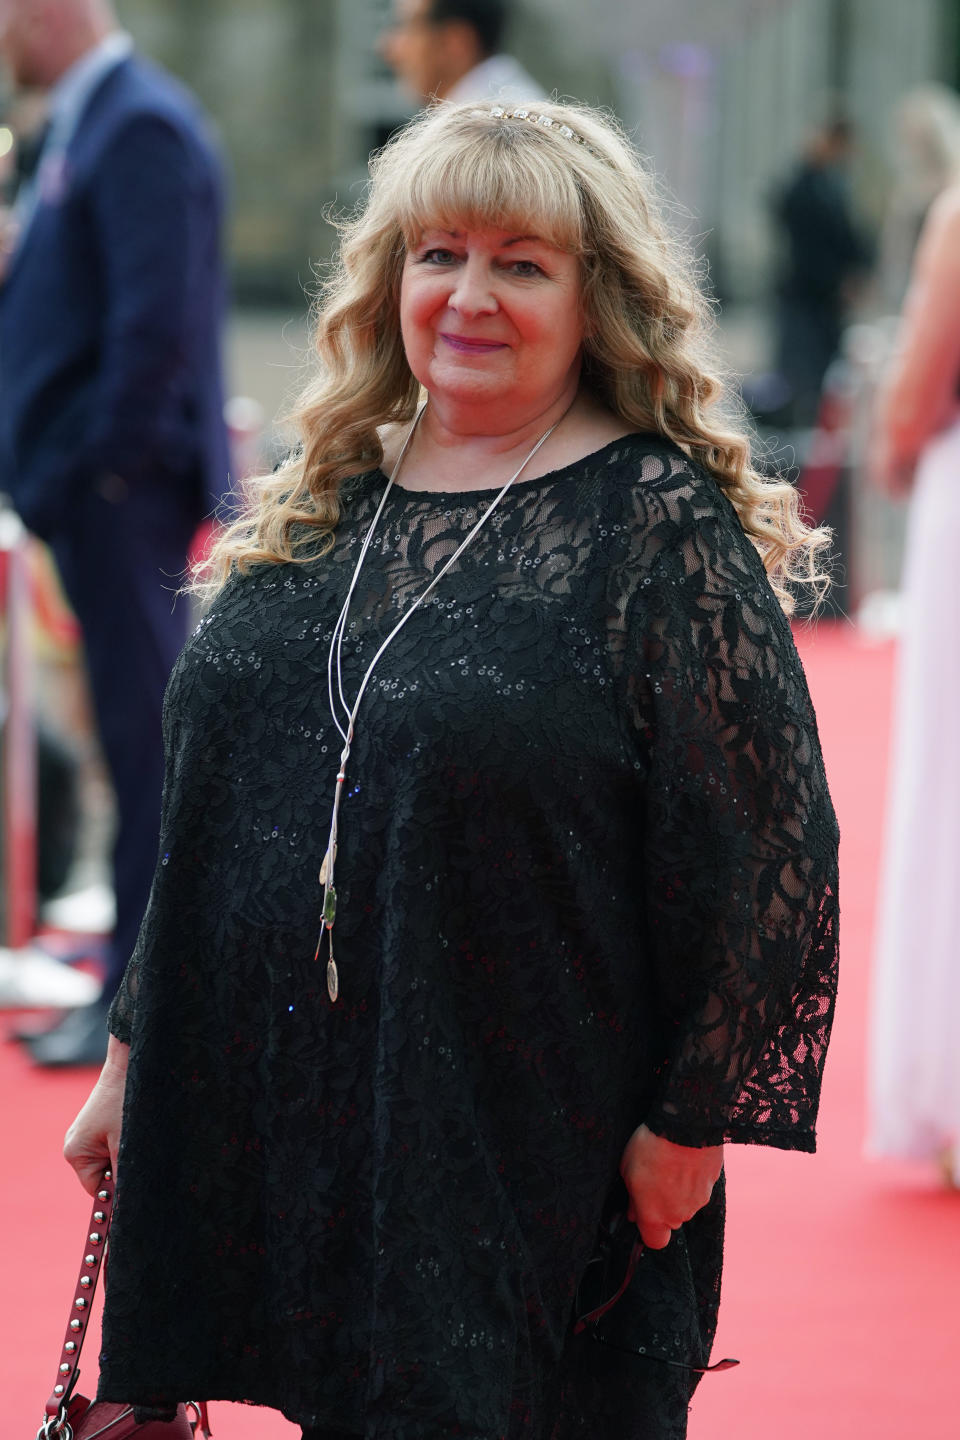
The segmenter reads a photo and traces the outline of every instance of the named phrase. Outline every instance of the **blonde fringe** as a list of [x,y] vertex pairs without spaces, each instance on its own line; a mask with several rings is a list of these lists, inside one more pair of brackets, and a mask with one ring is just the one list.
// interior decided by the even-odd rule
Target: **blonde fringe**
[[628,426],[663,434],[712,474],[729,498],[760,556],[782,608],[791,614],[798,591],[811,595],[816,610],[831,583],[821,560],[831,541],[829,530],[806,525],[795,488],[786,480],[764,477],[753,467],[748,429],[713,353],[714,316],[698,284],[697,262],[661,219],[655,184],[614,122],[585,107],[548,103],[535,108],[584,137],[589,149],[552,131],[469,107],[439,106],[414,122],[373,161],[371,193],[356,218],[335,221],[341,232],[340,255],[315,306],[314,341],[319,369],[292,414],[301,445],[275,473],[247,481],[240,515],[225,524],[189,587],[210,600],[234,571],[270,563],[305,563],[330,549],[340,516],[339,486],[347,477],[379,467],[384,457],[378,431],[390,423],[409,423],[415,412],[419,387],[406,362],[399,330],[399,291],[406,244],[428,222],[530,226],[532,208],[538,233],[582,257],[585,340],[584,380]]

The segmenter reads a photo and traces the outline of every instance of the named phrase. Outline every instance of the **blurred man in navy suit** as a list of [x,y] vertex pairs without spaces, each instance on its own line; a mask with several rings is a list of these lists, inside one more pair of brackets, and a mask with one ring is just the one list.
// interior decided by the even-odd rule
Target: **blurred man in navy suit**
[[219,163],[196,102],[170,77],[136,55],[105,0],[0,0],[0,50],[17,85],[48,90],[49,122],[34,175],[21,188],[12,213],[0,286],[0,483],[29,527],[52,546],[68,596],[82,626],[97,722],[117,796],[118,826],[114,859],[117,919],[104,995],[99,1005],[67,1015],[57,1028],[28,1042],[39,1064],[95,1063],[106,1052],[105,1012],[134,943],[155,866],[162,778],[161,707],[166,678],[186,635],[187,605],[173,602],[193,533],[228,488],[219,348],[223,292],[220,246],[222,199]]

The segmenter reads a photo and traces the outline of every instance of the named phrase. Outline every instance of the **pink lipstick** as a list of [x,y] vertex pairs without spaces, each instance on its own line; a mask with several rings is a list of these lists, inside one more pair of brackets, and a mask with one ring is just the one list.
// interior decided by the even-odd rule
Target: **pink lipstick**
[[461,353],[468,354],[481,354],[490,353],[501,348],[505,348],[503,342],[491,341],[441,332],[440,338],[451,348]]

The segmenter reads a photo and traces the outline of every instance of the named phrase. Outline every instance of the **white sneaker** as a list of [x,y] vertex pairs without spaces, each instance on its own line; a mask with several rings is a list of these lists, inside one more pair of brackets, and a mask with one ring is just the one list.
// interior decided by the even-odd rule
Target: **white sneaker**
[[113,930],[116,920],[116,911],[114,895],[110,886],[102,883],[94,883],[82,889],[46,902],[41,909],[40,917],[43,924],[67,931],[90,934],[108,934]]
[[99,982],[89,974],[58,961],[36,946],[30,945],[16,950],[0,946],[0,1006],[8,1008],[71,1008],[90,1004],[98,998],[102,988]]

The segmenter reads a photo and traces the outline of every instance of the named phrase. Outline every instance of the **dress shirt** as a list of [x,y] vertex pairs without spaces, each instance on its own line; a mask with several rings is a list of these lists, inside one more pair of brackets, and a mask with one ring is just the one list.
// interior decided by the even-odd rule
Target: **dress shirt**
[[506,54],[494,54],[473,68],[456,83],[446,96],[448,100],[458,104],[482,99],[500,99],[513,103],[546,99],[546,92],[523,68],[516,59]]

